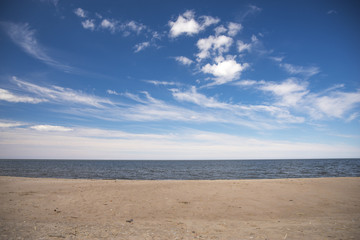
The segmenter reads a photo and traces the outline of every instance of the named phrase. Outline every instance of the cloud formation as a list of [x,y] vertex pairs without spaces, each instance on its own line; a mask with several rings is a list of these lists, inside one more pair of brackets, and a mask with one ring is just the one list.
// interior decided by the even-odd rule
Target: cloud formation
[[[0,158],[25,158],[46,159],[53,158],[55,151],[58,158],[67,159],[118,159],[128,160],[139,159],[143,160],[150,159],[162,159],[166,160],[173,159],[244,159],[286,159],[290,154],[301,158],[357,157],[360,153],[359,148],[350,145],[340,144],[332,144],[306,143],[299,141],[277,141],[251,137],[243,137],[227,134],[208,131],[201,131],[193,129],[181,130],[177,133],[169,132],[158,134],[139,134],[123,131],[107,130],[96,128],[75,128],[71,131],[40,131],[30,128],[15,128],[3,129],[0,139],[4,150],[0,152]],[[23,146],[22,151],[18,151],[18,146]],[[86,149],[86,151],[79,151],[79,149]],[[137,150],[142,146],[141,152]]]
[[207,64],[200,69],[204,73],[210,74],[214,76],[213,80],[215,81],[209,85],[219,85],[227,83],[236,80],[240,77],[241,72],[245,70],[249,66],[247,63],[241,64],[235,61],[236,60],[232,58],[226,59],[221,58],[217,60],[215,64]]
[[7,90],[3,89],[0,88],[0,101],[4,101],[16,103],[30,103],[35,104],[39,103],[47,101],[44,99],[37,98],[25,96],[17,95]]
[[55,67],[64,71],[70,71],[74,70],[73,68],[54,59],[54,58],[50,57],[44,47],[40,45],[35,35],[36,31],[32,29],[28,23],[1,22],[0,25],[4,28],[6,32],[14,43],[19,46],[22,50],[31,56],[41,61],[50,66]]
[[177,56],[179,57],[175,57],[175,60],[180,63],[184,65],[190,65],[194,62],[192,60],[184,56]]
[[194,35],[205,29],[209,26],[215,24],[217,24],[220,20],[216,18],[209,16],[201,16],[197,19],[195,19],[195,12],[190,10],[186,10],[183,14],[179,15],[176,21],[169,21],[168,25],[170,26],[170,31],[169,33],[170,37],[175,38],[183,34],[190,36]]
[[133,47],[135,48],[134,52],[136,53],[141,51],[150,46],[150,42],[143,42],[138,44],[137,44]]
[[224,35],[219,35],[221,36],[209,36],[208,38],[200,39],[198,40],[197,45],[199,52],[197,55],[199,61],[208,58],[212,56],[220,56],[224,53],[228,52],[233,42],[232,38],[229,37]]
[[44,99],[41,101],[46,101],[54,103],[78,104],[91,106],[96,107],[104,107],[107,105],[114,105],[111,101],[107,99],[98,97],[83,93],[80,91],[76,91],[72,89],[53,85],[54,86],[47,87],[36,85],[38,84],[31,83],[21,80],[14,76],[11,80],[21,89],[36,96],[36,98],[30,98],[30,100],[35,99],[35,101],[39,101],[38,99]]

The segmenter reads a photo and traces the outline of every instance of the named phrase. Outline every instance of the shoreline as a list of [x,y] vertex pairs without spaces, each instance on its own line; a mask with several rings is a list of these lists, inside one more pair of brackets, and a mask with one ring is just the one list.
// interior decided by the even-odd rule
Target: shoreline
[[292,177],[284,178],[253,178],[231,179],[125,179],[95,178],[72,178],[50,177],[30,177],[16,176],[0,175],[0,179],[3,178],[7,178],[22,179],[26,180],[27,179],[31,180],[32,179],[55,180],[76,180],[105,181],[154,181],[152,182],[158,181],[160,182],[165,181],[163,182],[170,181],[211,181],[241,181],[274,180],[291,180],[314,179],[312,180],[321,179],[360,179],[360,176],[342,176],[336,177],[338,176],[328,177],[298,177],[290,178]]
[[360,234],[360,177],[305,178],[269,179],[215,180],[111,180],[87,179],[30,178],[0,176],[0,239],[169,239],[356,239]]

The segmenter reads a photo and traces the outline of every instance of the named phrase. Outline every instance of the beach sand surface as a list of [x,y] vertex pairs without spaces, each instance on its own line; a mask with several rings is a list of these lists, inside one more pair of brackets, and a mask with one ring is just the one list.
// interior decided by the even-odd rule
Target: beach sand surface
[[44,179],[34,178],[0,177],[0,239],[206,239],[260,239],[264,240],[293,239],[360,239],[360,178],[279,179],[267,180],[226,180],[174,181],[170,180],[156,181]]

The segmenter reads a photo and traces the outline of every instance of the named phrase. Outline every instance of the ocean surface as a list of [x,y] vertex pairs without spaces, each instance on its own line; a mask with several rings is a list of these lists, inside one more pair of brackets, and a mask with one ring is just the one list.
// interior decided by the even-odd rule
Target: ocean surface
[[87,179],[120,179],[143,180],[192,180],[237,179],[265,179],[288,178],[308,178],[331,177],[360,177],[360,159],[309,159],[305,160],[210,160],[188,161],[125,161],[103,160],[0,160],[0,175],[5,176],[52,178]]

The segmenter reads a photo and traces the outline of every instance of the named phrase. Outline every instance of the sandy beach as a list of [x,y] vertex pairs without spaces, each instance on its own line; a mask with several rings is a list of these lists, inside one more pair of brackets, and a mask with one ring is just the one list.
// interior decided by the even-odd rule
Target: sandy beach
[[281,179],[271,180],[161,181],[90,180],[50,179],[5,177],[0,177],[0,239],[235,239],[360,239],[360,178]]

